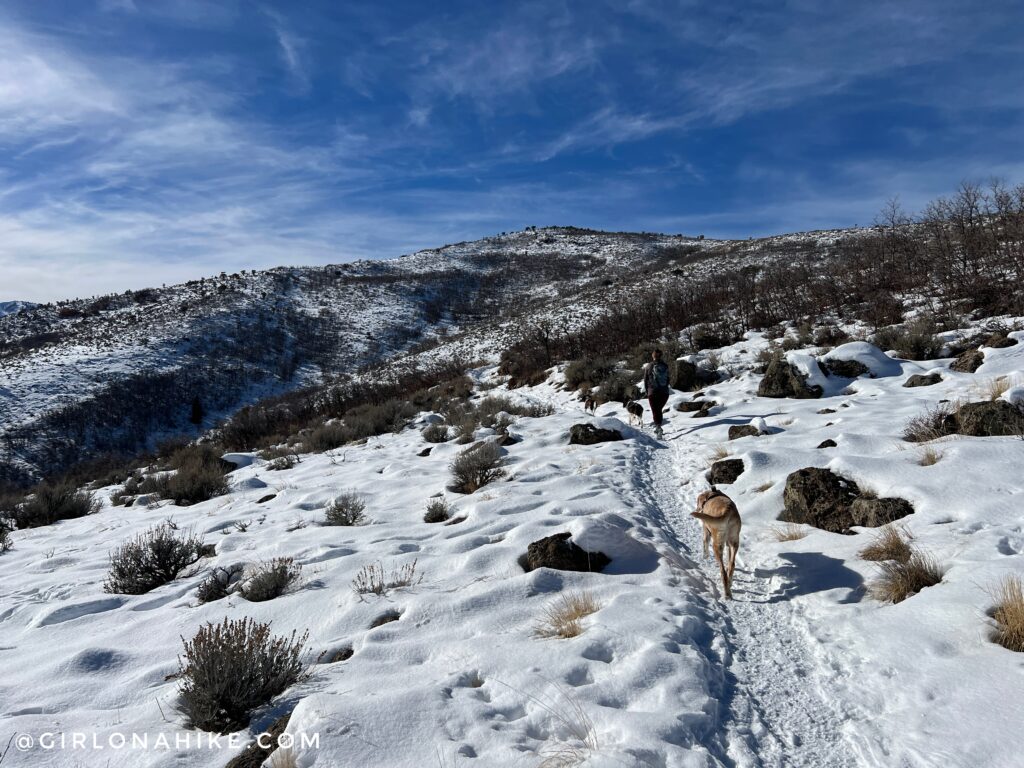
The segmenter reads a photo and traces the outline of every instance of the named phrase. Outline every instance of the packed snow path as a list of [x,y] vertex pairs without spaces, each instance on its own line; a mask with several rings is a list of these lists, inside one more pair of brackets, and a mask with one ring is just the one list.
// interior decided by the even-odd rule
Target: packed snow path
[[641,447],[636,454],[635,478],[638,488],[647,493],[651,512],[676,546],[683,562],[699,563],[709,621],[714,631],[708,657],[721,660],[718,743],[706,745],[723,765],[746,768],[804,766],[839,768],[861,765],[844,735],[845,714],[839,711],[825,690],[827,661],[801,610],[785,597],[786,584],[767,569],[757,567],[744,552],[742,537],[734,582],[734,601],[722,601],[719,571],[713,556],[704,561],[700,525],[688,514],[696,507],[696,495],[707,487],[702,478],[707,466],[707,444],[687,436],[685,429],[666,430],[668,449]]

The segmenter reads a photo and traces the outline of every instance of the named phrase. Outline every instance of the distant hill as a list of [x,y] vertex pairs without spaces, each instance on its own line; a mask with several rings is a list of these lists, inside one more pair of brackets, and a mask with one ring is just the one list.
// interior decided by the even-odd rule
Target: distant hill
[[39,305],[30,302],[20,301],[7,301],[5,302],[0,302],[0,317],[14,314],[26,309],[30,309]]

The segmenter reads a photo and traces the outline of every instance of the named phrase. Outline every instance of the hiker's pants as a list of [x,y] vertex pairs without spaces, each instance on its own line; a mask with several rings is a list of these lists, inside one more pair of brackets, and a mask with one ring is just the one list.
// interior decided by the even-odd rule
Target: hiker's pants
[[662,411],[666,404],[669,396],[669,390],[666,388],[662,389],[655,389],[649,395],[648,399],[652,412],[654,424],[659,427],[662,423]]

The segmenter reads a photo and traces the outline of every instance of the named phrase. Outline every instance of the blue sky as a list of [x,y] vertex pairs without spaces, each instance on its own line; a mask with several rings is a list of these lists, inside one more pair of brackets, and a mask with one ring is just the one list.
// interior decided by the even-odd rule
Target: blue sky
[[0,299],[45,300],[174,282],[220,271],[384,257],[531,225],[554,224],[734,237],[870,223],[886,200],[896,196],[911,211],[967,179],[1024,182],[1024,5],[1015,2],[922,0],[904,2],[592,0],[588,2],[264,2],[175,0],[7,0],[0,7]]

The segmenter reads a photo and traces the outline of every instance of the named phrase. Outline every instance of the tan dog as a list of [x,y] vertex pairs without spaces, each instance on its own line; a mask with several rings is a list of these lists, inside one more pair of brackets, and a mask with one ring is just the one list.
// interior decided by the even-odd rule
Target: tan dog
[[[728,496],[713,487],[697,496],[697,509],[690,514],[703,523],[703,538],[704,556],[708,557],[708,543],[711,539],[715,558],[719,564],[726,598],[732,599],[731,587],[741,528],[741,520],[737,507]],[[729,560],[727,568],[723,558],[723,548],[729,546]]]

